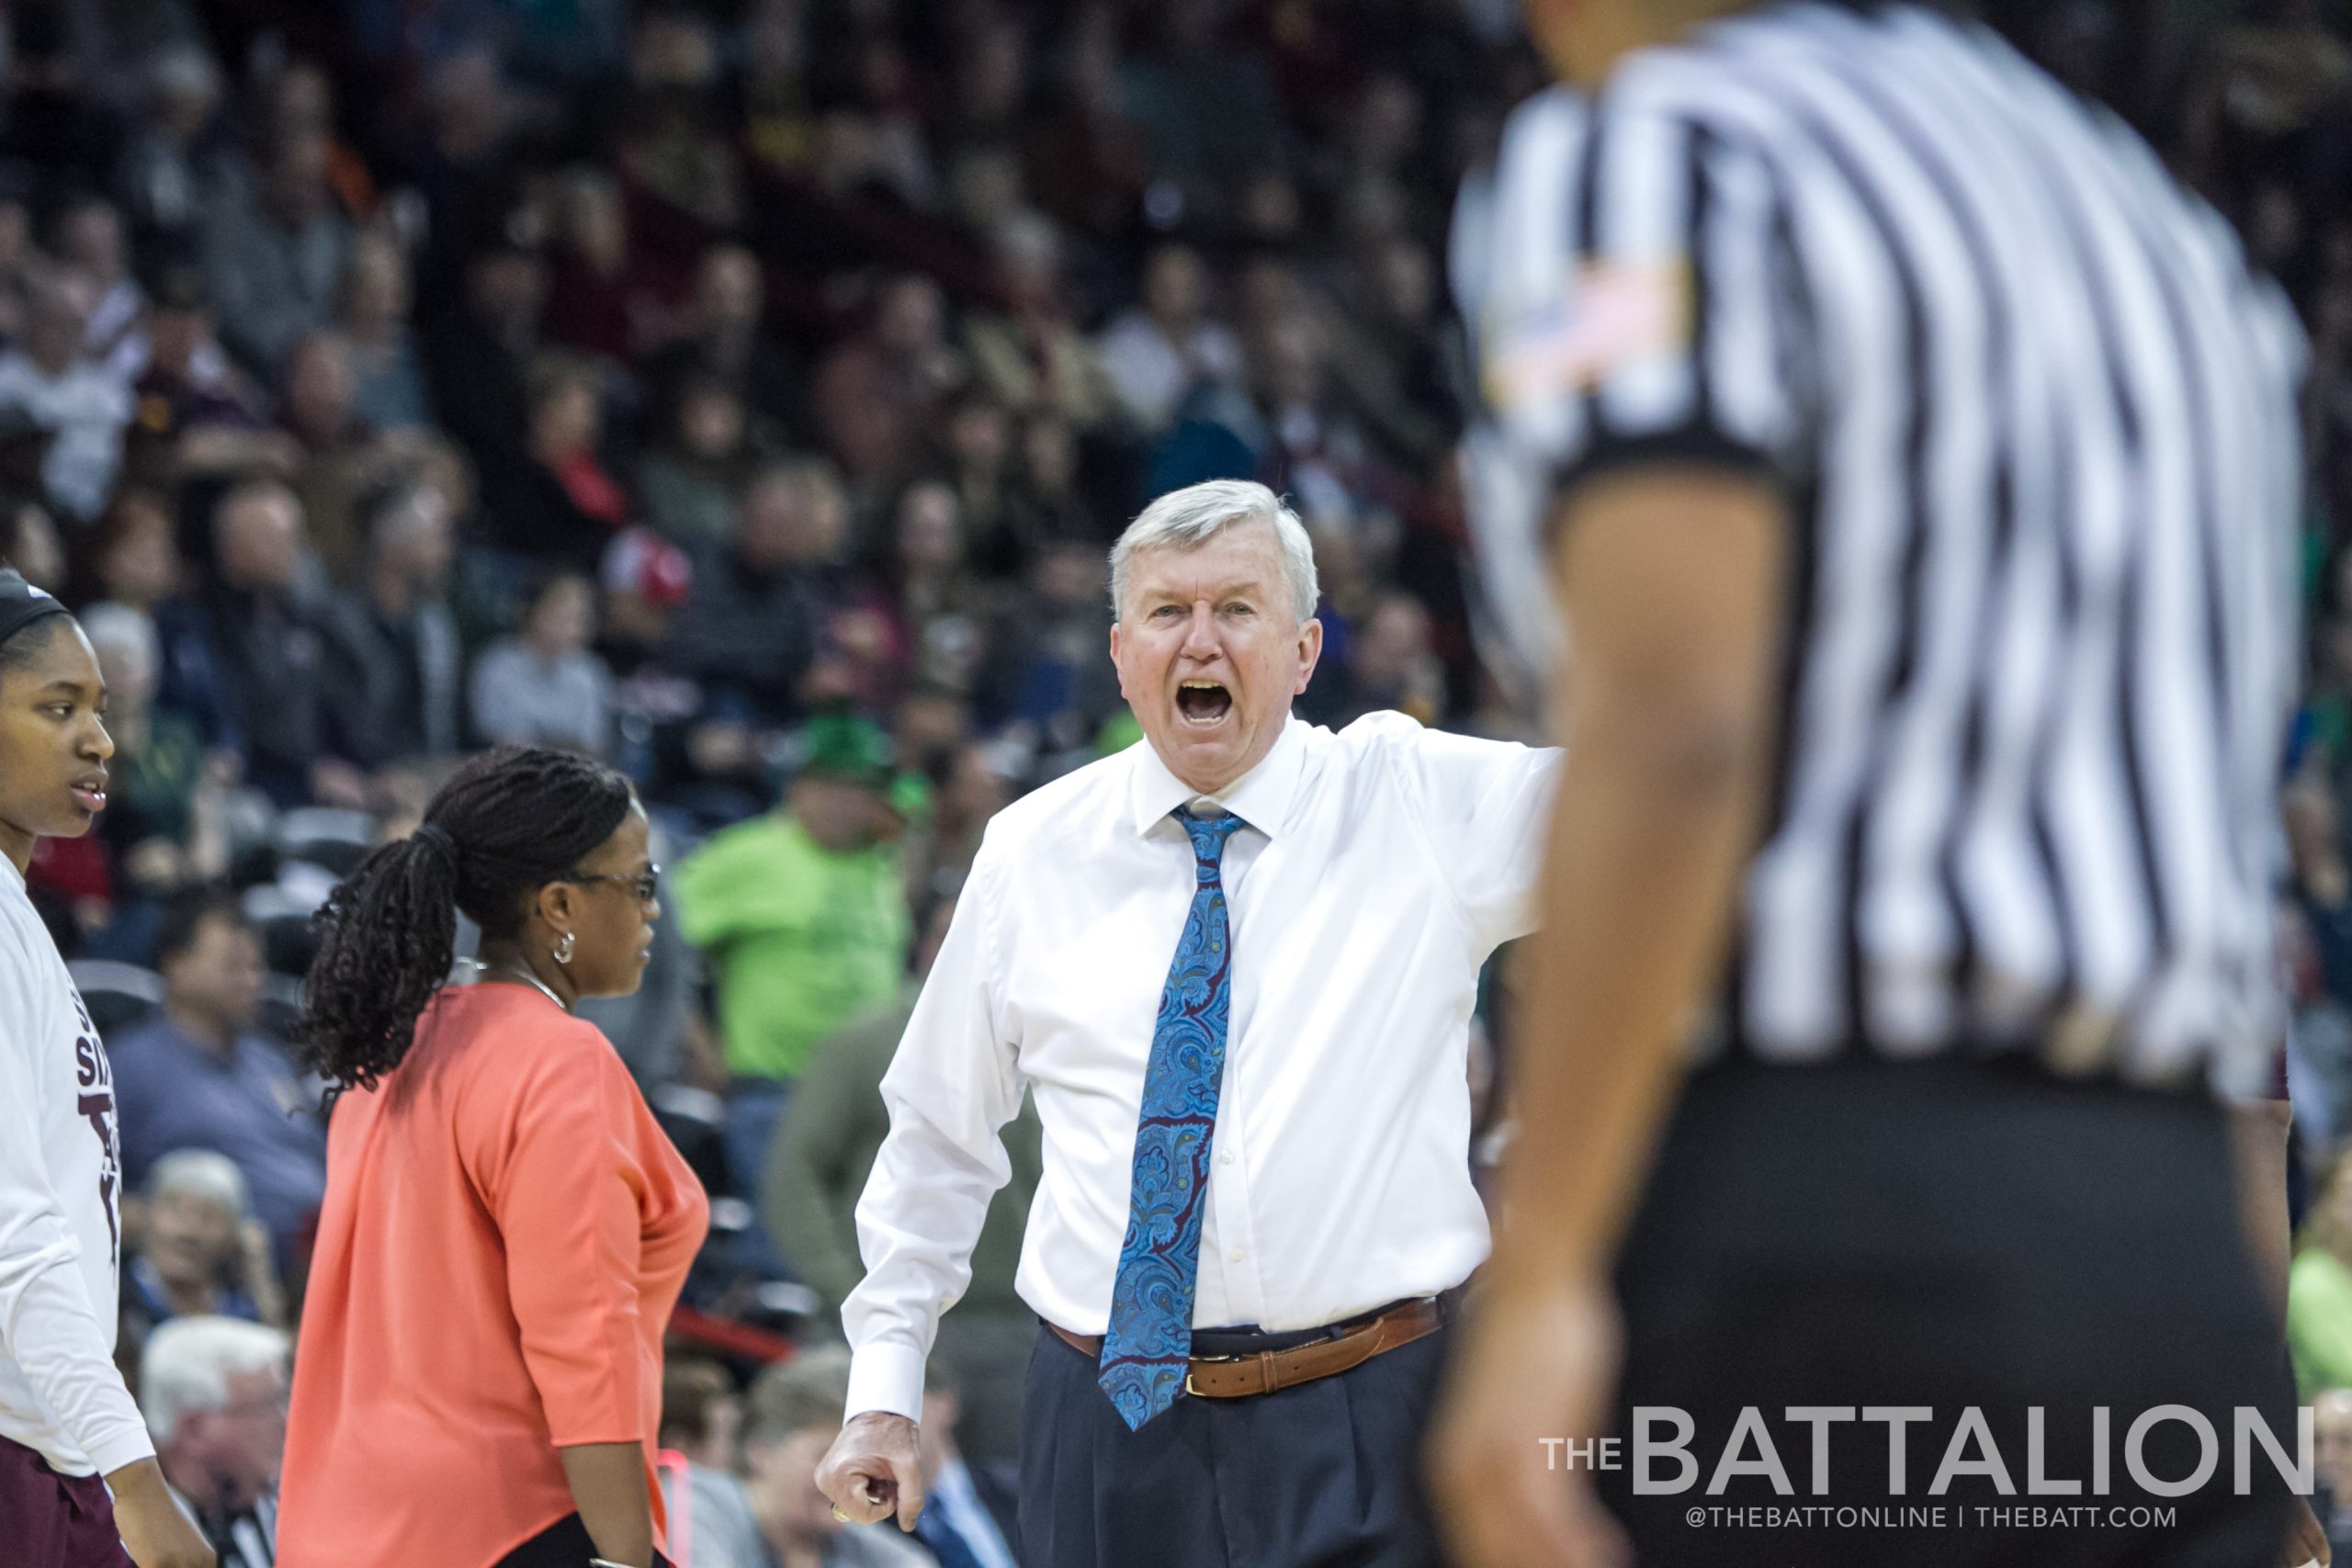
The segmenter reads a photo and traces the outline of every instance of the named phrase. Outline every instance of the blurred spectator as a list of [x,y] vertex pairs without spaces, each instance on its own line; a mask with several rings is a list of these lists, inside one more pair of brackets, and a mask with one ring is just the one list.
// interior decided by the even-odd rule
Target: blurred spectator
[[1035,521],[1028,513],[1009,462],[1012,425],[1007,408],[987,392],[975,390],[956,400],[945,413],[944,440],[948,481],[954,488],[973,561],[991,576],[1010,575],[1025,564],[1035,546]]
[[[616,673],[634,674],[667,645],[673,616],[685,604],[695,575],[693,558],[650,526],[639,525],[624,531],[608,546],[598,574],[605,603],[599,646]],[[695,703],[691,683],[672,679],[665,683],[686,692],[685,710],[690,711]]]
[[220,95],[219,71],[211,56],[198,43],[183,40],[156,51],[147,64],[147,112],[140,118],[118,172],[116,186],[134,230],[158,249],[185,253],[193,248],[216,183],[210,141]]
[[618,150],[619,164],[626,176],[683,219],[721,232],[734,228],[743,212],[740,174],[733,151],[716,126],[718,44],[710,20],[685,9],[650,9],[638,16],[628,54],[632,100]]
[[629,361],[639,334],[632,293],[628,228],[620,193],[609,176],[594,167],[573,167],[559,176],[555,192],[546,316],[548,335],[552,341],[616,364]]
[[1114,407],[1114,391],[1103,371],[1067,313],[1060,241],[1047,219],[1025,212],[1009,220],[993,238],[999,281],[1008,307],[1001,314],[979,314],[968,326],[966,342],[978,381],[1007,407],[1020,414],[1046,412],[1057,415],[1076,430],[1088,430],[1107,417]]
[[1379,597],[1368,616],[1347,636],[1343,660],[1336,669],[1319,670],[1316,681],[1295,705],[1302,716],[1336,729],[1370,712],[1399,711],[1429,726],[1444,716],[1444,669],[1433,651],[1433,620],[1420,601],[1404,592],[1388,592]]
[[688,860],[675,878],[678,922],[687,940],[707,955],[715,980],[722,1045],[728,1068],[735,1077],[729,1114],[728,1150],[730,1172],[742,1192],[759,1193],[773,1136],[793,1086],[820,1040],[863,1011],[890,1004],[903,983],[911,934],[898,852],[881,837],[891,765],[887,737],[865,720],[831,715],[810,722],[798,773],[780,809],[718,833]]
[[722,1364],[706,1357],[682,1354],[665,1361],[659,1447],[676,1451],[694,1464],[723,1472],[733,1471],[741,1445],[743,1405],[733,1378]]
[[1368,243],[1356,258],[1358,304],[1346,329],[1329,339],[1341,393],[1389,462],[1425,471],[1442,462],[1458,434],[1458,419],[1440,320],[1442,310],[1434,264],[1427,248],[1415,239],[1401,235]]
[[117,748],[110,763],[109,804],[96,830],[111,866],[111,905],[105,931],[87,933],[85,954],[139,962],[149,957],[164,904],[183,889],[220,876],[228,869],[224,796],[234,782],[238,761],[235,752],[208,750],[197,724],[185,714],[154,705],[161,654],[154,622],[147,613],[119,603],[103,602],[85,607],[79,616],[107,681],[109,709],[106,724]]
[[816,1469],[841,1428],[848,1391],[849,1358],[845,1348],[823,1347],[804,1351],[791,1360],[771,1365],[752,1384],[748,1399],[744,1446],[747,1491],[761,1535],[775,1568],[930,1568],[939,1561],[888,1522],[856,1527],[841,1522],[815,1483]]
[[176,544],[177,525],[164,498],[151,491],[125,488],[77,544],[85,567],[72,594],[75,603],[111,602],[153,618],[158,663],[154,701],[157,711],[185,717],[207,747],[230,748],[238,739],[215,668],[203,611],[183,592],[187,575]]
[[[1118,57],[1119,14],[1106,6],[1079,8],[1061,43],[1059,77],[1049,95],[1050,107],[1031,118],[1021,141],[1025,184],[1044,209],[1069,229],[1099,241],[1119,240],[1147,212],[1146,188],[1151,182],[1150,155],[1143,138],[1123,108]],[[1184,215],[1171,186],[1150,216],[1165,227]]]
[[311,545],[330,577],[341,586],[356,586],[361,579],[365,544],[357,508],[368,492],[380,489],[415,453],[413,435],[379,436],[359,417],[356,410],[356,380],[349,344],[338,335],[322,331],[299,337],[288,356],[280,399],[280,424],[297,444],[300,455],[290,482],[302,505]]
[[477,660],[471,683],[475,729],[486,743],[559,747],[602,758],[609,749],[612,730],[612,674],[592,650],[594,596],[590,581],[575,573],[562,572],[548,578],[534,597],[521,634],[491,646]]
[[1241,344],[1232,331],[1207,315],[1207,273],[1197,253],[1190,247],[1172,244],[1155,249],[1146,265],[1141,303],[1118,316],[1101,336],[1096,352],[1125,412],[1144,430],[1155,433],[1170,425],[1193,389],[1204,381],[1238,389],[1245,377]]
[[174,1152],[158,1160],[140,1193],[125,1272],[121,1349],[135,1370],[138,1352],[157,1326],[176,1318],[221,1315],[251,1322],[281,1322],[283,1307],[266,1231],[250,1215],[246,1183],[232,1161],[212,1150],[190,1148]]
[[214,514],[215,580],[202,600],[210,659],[247,760],[246,776],[279,805],[300,805],[317,792],[332,793],[336,804],[365,806],[365,784],[349,764],[331,751],[325,642],[312,609],[297,595],[307,545],[300,502],[285,485],[256,479],[233,488],[220,501]]
[[699,554],[709,554],[721,547],[731,531],[738,501],[751,479],[752,461],[743,405],[732,387],[719,377],[697,370],[685,375],[675,392],[673,425],[639,466],[638,480],[647,521],[669,541]]
[[135,419],[124,457],[138,482],[161,489],[182,481],[262,471],[290,477],[300,458],[300,446],[288,434],[267,427],[259,393],[214,339],[209,299],[201,276],[184,266],[164,270],[152,289],[146,323],[147,364],[133,385]]
[[0,499],[0,560],[15,568],[29,584],[54,594],[64,592],[67,571],[65,550],[54,520],[46,507],[37,501]]
[[484,467],[485,497],[503,545],[522,557],[594,574],[609,542],[629,521],[628,498],[603,463],[600,378],[594,367],[572,356],[548,355],[533,366],[528,383],[528,442],[519,459],[511,465]]
[[448,598],[458,538],[448,500],[440,489],[416,479],[381,485],[359,504],[364,561],[359,587],[337,595],[330,617],[330,655],[355,760],[370,769],[405,759],[455,757],[463,743],[464,672],[458,629]]
[[773,170],[795,170],[808,162],[814,135],[814,112],[807,81],[807,51],[803,34],[806,18],[800,0],[754,0],[744,20],[737,90],[741,107],[741,140],[752,160]]
[[834,587],[831,575],[845,547],[846,517],[839,490],[822,466],[804,461],[770,468],[755,479],[741,498],[729,549],[697,563],[687,604],[674,626],[662,660],[672,671],[702,682],[715,716],[766,725],[788,724],[801,713],[803,680],[817,659],[820,607]]
[[518,118],[516,97],[505,89],[499,53],[486,41],[469,40],[437,57],[425,70],[418,123],[413,124],[404,166],[424,205],[424,226],[432,245],[424,277],[429,288],[460,285],[464,260],[514,239],[506,228],[511,195],[510,139]]
[[693,377],[709,377],[729,389],[749,417],[748,433],[763,443],[799,442],[810,434],[802,370],[763,331],[764,286],[757,258],[741,244],[718,244],[700,256],[678,340],[650,358],[646,371],[656,395],[656,409],[665,414],[679,407]]
[[540,350],[539,321],[546,290],[545,271],[537,254],[509,238],[472,254],[463,269],[462,299],[444,304],[424,342],[430,400],[443,424],[469,454],[481,473],[484,502],[494,515],[503,511],[527,479],[532,420],[528,379]]
[[104,509],[119,468],[123,433],[134,412],[129,390],[105,365],[89,355],[85,344],[96,295],[88,278],[66,271],[47,276],[32,289],[21,344],[0,355],[0,432],[36,430],[50,438],[39,475],[51,502],[77,520],[87,521]]
[[1327,349],[1328,327],[1308,315],[1271,313],[1254,326],[1249,347],[1253,406],[1236,429],[1254,453],[1261,479],[1294,498],[1303,517],[1313,528],[1337,528],[1356,535],[1367,555],[1384,561],[1394,550],[1380,507],[1384,477],[1359,426],[1334,396]]
[[892,518],[889,555],[881,575],[882,605],[902,678],[970,694],[980,665],[982,632],[987,614],[986,592],[969,567],[957,493],[944,481],[922,480],[910,486],[899,495]]
[[95,194],[84,194],[68,206],[57,220],[55,250],[60,263],[89,282],[95,298],[85,327],[85,352],[127,388],[145,364],[147,352],[141,328],[145,299],[131,274],[130,254],[120,215],[111,202]]
[[270,149],[261,181],[254,191],[225,196],[211,208],[205,243],[206,282],[226,345],[255,374],[267,374],[282,364],[298,337],[330,324],[354,243],[352,227],[338,208],[330,181],[332,149],[328,136],[317,130],[288,130]]
[[0,160],[0,343],[14,343],[25,329],[32,276],[41,260],[32,243],[30,212],[28,205],[26,184],[16,168]]
[[218,1555],[219,1568],[269,1568],[275,1562],[277,1489],[282,1464],[290,1371],[290,1341],[279,1328],[219,1316],[181,1317],[156,1330],[141,1359],[140,1401],[165,1480],[196,1516],[199,1527]]
[[284,1258],[291,1258],[325,1192],[325,1137],[316,1086],[294,1066],[283,1043],[258,1028],[264,976],[260,938],[232,897],[200,891],[184,896],[167,911],[157,942],[157,964],[165,984],[162,1015],[108,1046],[118,1067],[118,1098],[125,1179],[137,1186],[163,1156],[181,1149],[210,1149],[233,1160],[250,1190],[255,1214]]
[[[1016,1459],[990,1462],[976,1455],[967,1463],[965,1436],[974,1424],[964,1401],[962,1382],[953,1365],[935,1358],[926,1371],[921,1423],[922,1433],[922,1472],[926,1502],[914,1532],[942,1563],[981,1568],[1018,1568],[1011,1543],[1018,1539],[1017,1427],[1011,1435]],[[1024,1367],[1025,1359],[1007,1345],[990,1348],[987,1364],[1001,1380],[1005,1369]],[[1010,1379],[1009,1391],[1017,1401],[1022,1378]],[[1017,1403],[1010,1413],[1017,1418]]]
[[369,230],[356,237],[342,288],[337,327],[349,350],[356,384],[351,406],[357,420],[380,431],[427,425],[432,415],[420,357],[411,327],[411,286],[407,259],[395,238],[379,230]]
[[856,484],[871,488],[905,476],[919,453],[920,442],[942,403],[967,374],[963,360],[947,341],[944,300],[936,282],[918,274],[895,277],[882,290],[868,325],[829,355],[818,368],[813,387],[814,414],[829,451]]
[[[822,1299],[827,1325],[837,1322],[842,1303],[863,1277],[854,1211],[891,1119],[880,1087],[953,909],[953,898],[939,902],[912,957],[912,972],[897,1001],[825,1037],[812,1051],[776,1135],[761,1196],[761,1216],[784,1257]],[[1035,1340],[1035,1315],[1013,1289],[1025,1220],[1041,1172],[1041,1134],[1033,1106],[1025,1106],[1003,1133],[1012,1179],[994,1193],[972,1256],[970,1283],[954,1309],[942,1317],[934,1354],[964,1392],[953,1435],[978,1463],[992,1465],[1017,1461],[1024,1348]],[[925,1412],[927,1435],[943,1431]]]
[[[920,917],[944,900],[951,904],[967,878],[989,819],[1008,802],[1011,784],[998,758],[1001,748],[971,742],[944,752],[925,772],[931,784],[926,816],[906,835],[904,851],[910,905]],[[1081,730],[1069,744],[1075,746],[1092,731]]]
[[1147,139],[1156,171],[1186,193],[1191,203],[1205,205],[1228,186],[1234,171],[1259,170],[1287,158],[1287,141],[1264,59],[1225,45],[1217,34],[1226,14],[1218,0],[1170,0],[1152,13],[1153,45],[1125,65],[1122,80],[1125,109]]
[[[767,1568],[768,1556],[741,1483],[733,1472],[741,1437],[742,1403],[726,1369],[717,1362],[701,1357],[673,1356],[665,1363],[659,1447],[665,1451],[660,1472],[671,1521],[672,1550],[681,1551],[684,1568]],[[691,1542],[690,1556],[682,1552],[685,1542]]]
[[988,640],[991,661],[984,676],[985,705],[991,717],[1015,727],[1035,744],[1057,750],[1082,745],[1123,702],[1106,656],[1112,618],[1108,604],[1108,573],[1103,551],[1091,543],[1069,540],[1046,547],[1020,586],[1004,593]]

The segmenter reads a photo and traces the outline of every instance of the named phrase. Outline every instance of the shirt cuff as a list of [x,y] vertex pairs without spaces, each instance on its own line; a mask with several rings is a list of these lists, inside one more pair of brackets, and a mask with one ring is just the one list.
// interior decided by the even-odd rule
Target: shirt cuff
[[882,1410],[921,1423],[924,1382],[925,1357],[913,1347],[891,1341],[877,1341],[857,1348],[854,1353],[843,1420],[865,1413]]
[[126,1427],[108,1422],[107,1429],[96,1436],[95,1440],[84,1439],[81,1444],[98,1475],[103,1477],[141,1460],[153,1458],[155,1451],[149,1435],[142,1423]]

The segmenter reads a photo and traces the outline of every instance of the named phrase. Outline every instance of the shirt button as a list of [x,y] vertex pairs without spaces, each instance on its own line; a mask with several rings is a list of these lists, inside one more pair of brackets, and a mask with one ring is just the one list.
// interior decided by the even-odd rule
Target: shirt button
[[1229,1258],[1232,1262],[1238,1263],[1244,1260],[1246,1254],[1245,1249],[1239,1247],[1236,1247],[1230,1249]]
[[1236,1163],[1236,1156],[1229,1152],[1220,1154],[1219,1162],[1222,1166],[1230,1167]]

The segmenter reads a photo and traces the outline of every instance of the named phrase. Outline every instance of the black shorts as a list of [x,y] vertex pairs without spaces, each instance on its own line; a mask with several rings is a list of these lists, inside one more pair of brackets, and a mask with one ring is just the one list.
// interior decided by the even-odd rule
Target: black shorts
[[[2290,1487],[2252,1432],[2246,1487],[2234,1475],[2242,1407],[2295,1459],[2298,1437],[2278,1314],[2250,1262],[2223,1112],[2202,1097],[2057,1082],[2026,1066],[1969,1060],[1902,1064],[1847,1059],[1817,1066],[1719,1066],[1693,1076],[1677,1110],[1620,1261],[1626,1339],[1617,1467],[1595,1477],[1647,1563],[1747,1565],[2109,1563],[2142,1568],[2267,1565],[2284,1528]],[[1690,1462],[1654,1455],[1647,1481],[1687,1488],[1637,1493],[1631,1452],[1636,1407],[1686,1412]],[[2214,1471],[2188,1491],[2206,1445],[2180,1411],[2154,1416],[2135,1443],[2131,1428],[2161,1405],[2198,1411],[2215,1436]],[[1789,1406],[1828,1407],[1845,1418],[1789,1419]],[[1772,1451],[1736,1432],[1747,1410]],[[1668,1444],[1680,1423],[1662,1416],[1647,1430]]]

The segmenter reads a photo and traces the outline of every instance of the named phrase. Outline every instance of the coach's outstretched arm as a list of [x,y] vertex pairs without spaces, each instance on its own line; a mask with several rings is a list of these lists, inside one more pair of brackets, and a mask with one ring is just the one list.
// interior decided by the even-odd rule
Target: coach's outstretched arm
[[818,1484],[840,1514],[861,1524],[895,1516],[902,1529],[911,1530],[924,1501],[917,1461],[924,1370],[941,1314],[959,1299],[970,1281],[970,1258],[992,1197],[1012,1177],[1000,1130],[1019,1112],[1023,1090],[1012,1032],[994,999],[992,941],[1001,864],[986,840],[882,1088],[891,1124],[856,1211],[865,1276],[842,1307],[843,1325],[854,1353],[844,1428],[818,1471]]
[[1600,1437],[1616,1376],[1611,1255],[1681,1073],[1680,1050],[1721,950],[1755,827],[1769,740],[1787,529],[1781,506],[1768,486],[1724,471],[1647,468],[1587,481],[1555,524],[1555,591],[1573,636],[1573,675],[1553,728],[1566,749],[1544,874],[1532,984],[1518,1034],[1522,1134],[1509,1156],[1500,1230],[1431,1452],[1432,1476],[1449,1534],[1467,1568],[1613,1563],[1624,1553],[1613,1524],[1581,1481],[1549,1470],[1543,1437]]

